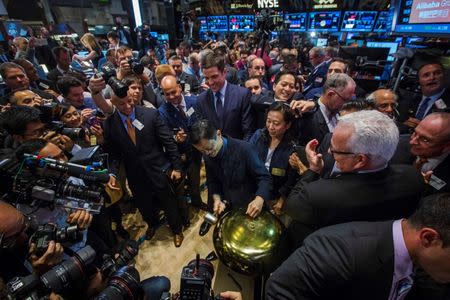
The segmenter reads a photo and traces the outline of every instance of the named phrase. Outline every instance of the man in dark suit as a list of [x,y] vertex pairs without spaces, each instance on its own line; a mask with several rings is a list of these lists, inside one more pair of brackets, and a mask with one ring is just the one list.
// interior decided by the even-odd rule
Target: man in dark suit
[[247,89],[227,82],[226,77],[225,62],[223,56],[213,53],[207,53],[203,58],[201,63],[204,76],[210,89],[204,92],[199,95],[196,109],[197,119],[207,119],[213,123],[215,127],[219,129],[225,134],[238,139],[249,140],[253,132],[253,116],[250,102],[251,94]]
[[180,57],[176,56],[172,56],[169,60],[169,64],[171,65],[175,72],[177,78],[182,85],[183,89],[183,93],[188,94],[196,94],[198,93],[200,89],[200,85],[196,77],[187,73],[183,71],[183,67],[182,60]]
[[405,295],[414,299],[449,299],[440,293],[444,287],[438,286],[421,297],[416,296],[424,282],[417,276],[418,268],[423,269],[431,278],[440,283],[450,283],[450,252],[448,246],[450,239],[450,222],[448,217],[450,213],[450,194],[440,194],[425,199],[420,207],[409,219],[381,222],[359,222],[342,224],[324,228],[314,233],[306,239],[303,246],[295,251],[270,277],[266,286],[266,299],[286,300],[291,299],[299,300],[328,299],[365,299],[369,300],[392,299],[405,299]]
[[443,192],[450,192],[450,113],[440,112],[430,114],[424,118],[414,130],[413,134],[409,136],[405,136],[401,139],[395,155],[393,158],[393,163],[411,164],[423,173],[427,186],[425,193],[426,195]]
[[[264,165],[253,148],[248,142],[235,139],[231,137],[223,135],[220,130],[216,129],[212,122],[208,120],[199,120],[192,126],[190,134],[190,139],[194,147],[202,153],[205,161],[206,175],[208,187],[208,201],[209,209],[217,215],[221,214],[225,209],[228,201],[228,208],[244,208],[249,216],[253,218],[257,216],[261,211],[265,202],[270,200],[271,182],[271,177]],[[206,234],[210,227],[209,223],[203,222],[200,229],[200,235]]]
[[407,216],[413,212],[417,205],[424,189],[424,181],[420,173],[411,166],[387,166],[395,151],[398,143],[399,135],[396,125],[389,117],[377,111],[356,111],[341,118],[332,136],[329,149],[335,160],[335,170],[329,178],[320,178],[320,174],[324,165],[323,156],[315,151],[319,141],[313,140],[306,145],[306,154],[309,165],[309,170],[305,172],[292,190],[285,204],[285,212],[295,220],[290,227],[291,236],[297,246],[301,245],[304,238],[315,230],[325,226],[352,221],[378,221]]
[[410,127],[416,127],[423,118],[435,110],[442,110],[450,107],[450,89],[445,87],[444,66],[439,62],[427,62],[418,69],[418,80],[422,93],[423,94],[412,97],[405,95],[400,95],[399,108],[399,121],[407,121],[404,123]]
[[56,67],[47,74],[47,78],[51,81],[56,85],[57,82],[62,76],[67,74],[71,69],[71,58],[70,51],[68,48],[64,47],[56,47],[51,50],[53,54],[57,64]]
[[[146,238],[151,239],[155,232],[155,227],[158,221],[158,212],[155,197],[159,200],[159,204],[164,210],[169,224],[174,235],[174,243],[177,248],[183,241],[181,211],[174,193],[171,181],[178,181],[181,177],[181,162],[179,153],[171,132],[159,115],[157,110],[134,105],[134,101],[127,96],[120,98],[114,93],[111,100],[116,109],[114,113],[104,123],[105,148],[110,157],[110,169],[113,174],[118,174],[119,162],[123,160],[129,185],[137,205],[144,219],[148,224]],[[117,188],[113,178],[109,183],[110,188]]]
[[352,78],[346,74],[336,73],[329,76],[328,77],[323,86],[322,96],[318,99],[318,109],[313,113],[305,116],[301,119],[300,144],[304,145],[312,139],[317,139],[319,143],[320,143],[326,134],[334,131],[337,123],[337,118],[339,110],[342,108],[343,104],[351,100],[355,95],[356,84]]
[[173,130],[180,154],[183,162],[184,170],[187,174],[187,178],[192,205],[198,207],[203,207],[203,203],[200,194],[200,178],[201,154],[193,148],[188,139],[188,134],[195,118],[194,109],[197,99],[194,97],[183,96],[180,84],[177,83],[177,78],[172,75],[166,75],[161,81],[161,88],[165,97],[166,101],[158,110],[161,116],[169,128]]

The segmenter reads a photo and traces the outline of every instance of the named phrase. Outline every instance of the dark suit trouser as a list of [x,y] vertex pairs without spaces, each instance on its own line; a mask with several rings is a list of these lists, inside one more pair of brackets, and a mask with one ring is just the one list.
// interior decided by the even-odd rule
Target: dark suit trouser
[[[168,183],[164,189],[155,189],[154,186],[150,180],[142,180],[139,182],[134,182],[129,179],[129,185],[138,208],[144,220],[150,226],[154,228],[158,225],[158,210],[160,206],[164,211],[171,229],[174,234],[180,233],[182,224],[177,197],[175,195],[169,188]],[[147,178],[143,175],[139,178]],[[159,199],[159,207],[157,204]]]
[[191,203],[196,206],[199,206],[202,202],[201,196],[200,193],[200,178],[201,160],[201,156],[193,155],[187,167],[187,183],[188,185],[191,198]]

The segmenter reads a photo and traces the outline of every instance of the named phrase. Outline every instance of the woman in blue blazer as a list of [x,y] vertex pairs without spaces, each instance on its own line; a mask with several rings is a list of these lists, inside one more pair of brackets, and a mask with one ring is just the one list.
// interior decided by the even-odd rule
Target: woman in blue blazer
[[294,152],[295,148],[294,134],[292,132],[291,126],[294,119],[294,115],[291,109],[287,103],[276,101],[268,109],[266,119],[266,127],[256,130],[249,142],[255,147],[259,157],[264,163],[272,178],[273,187],[271,195],[273,202],[273,208],[276,214],[280,214],[285,200],[289,193],[291,188],[295,183],[298,175],[291,167],[289,163],[289,157]]

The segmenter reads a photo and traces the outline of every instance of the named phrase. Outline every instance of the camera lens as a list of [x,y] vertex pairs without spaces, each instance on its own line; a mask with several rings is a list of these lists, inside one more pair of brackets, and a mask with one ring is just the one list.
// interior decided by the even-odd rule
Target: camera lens
[[72,226],[70,226],[63,228],[59,229],[56,233],[56,238],[57,242],[63,243],[68,242],[75,242],[79,240],[81,240],[82,236],[77,224]]
[[108,83],[116,96],[120,97],[118,98],[123,98],[127,96],[128,88],[129,87],[115,77],[111,77],[108,82]]
[[75,253],[74,256],[67,260],[56,266],[51,270],[41,276],[41,280],[46,289],[52,291],[56,293],[60,292],[69,286],[71,282],[79,280],[83,278],[86,270],[87,265],[91,264],[95,257],[96,253],[90,246],[86,246]]
[[96,190],[90,189],[84,186],[80,186],[74,185],[70,183],[66,183],[59,187],[59,191],[58,196],[61,197],[71,197],[79,199],[82,199],[91,202],[99,203],[102,199],[102,194],[100,191]]
[[125,300],[138,299],[142,292],[140,285],[140,277],[138,271],[134,267],[128,266],[124,266],[111,276],[110,280],[107,287],[102,291],[96,299],[102,300],[111,299],[123,299]]
[[83,139],[85,136],[85,132],[83,128],[64,128],[61,130],[61,134],[65,135],[72,139]]
[[124,266],[130,263],[133,258],[138,254],[139,247],[137,243],[134,241],[128,241],[124,246],[119,256],[116,260],[117,265],[120,266]]

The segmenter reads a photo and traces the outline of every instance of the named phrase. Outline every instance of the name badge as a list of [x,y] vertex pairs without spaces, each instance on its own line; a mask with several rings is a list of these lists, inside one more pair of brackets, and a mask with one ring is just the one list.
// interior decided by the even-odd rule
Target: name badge
[[439,109],[443,109],[447,108],[447,106],[443,100],[442,99],[438,99],[435,103],[435,106]]
[[315,82],[318,83],[322,83],[323,79],[324,78],[319,77],[315,79]]
[[272,168],[272,172],[271,170],[272,175],[276,176],[280,176],[281,177],[285,176],[286,171],[284,170],[286,169],[276,168]]
[[446,182],[434,175],[431,175],[430,179],[429,184],[430,185],[437,190],[441,190],[446,184]]
[[144,125],[137,119],[135,119],[132,123],[134,127],[138,129],[138,130],[142,130],[144,127]]
[[187,110],[186,114],[188,117],[192,117],[191,116],[195,111],[193,107],[192,107],[188,110]]

